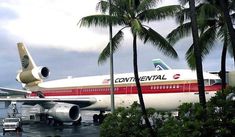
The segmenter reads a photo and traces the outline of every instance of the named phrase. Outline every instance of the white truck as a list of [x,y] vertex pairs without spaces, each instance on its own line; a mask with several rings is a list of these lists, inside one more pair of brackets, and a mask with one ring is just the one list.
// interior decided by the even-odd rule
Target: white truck
[[4,136],[5,132],[13,131],[20,132],[22,131],[22,122],[20,118],[15,118],[17,117],[13,118],[7,118],[3,119],[3,134]]

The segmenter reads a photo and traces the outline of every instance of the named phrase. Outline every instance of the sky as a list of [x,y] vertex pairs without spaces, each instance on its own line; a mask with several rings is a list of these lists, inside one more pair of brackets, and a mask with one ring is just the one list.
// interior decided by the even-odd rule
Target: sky
[[[16,44],[19,42],[23,42],[27,47],[38,66],[47,66],[51,71],[49,80],[64,78],[68,76],[76,77],[109,74],[109,62],[99,66],[97,62],[99,54],[109,41],[108,28],[92,27],[90,28],[80,27],[78,23],[82,17],[95,14],[99,14],[96,10],[96,5],[99,0],[87,0],[83,1],[79,0],[0,0],[0,87],[18,88],[22,85],[14,80],[20,68],[20,62]],[[179,69],[188,69],[184,55],[192,42],[192,38],[185,38],[174,45],[179,57],[178,59],[173,59],[165,56],[150,44],[143,44],[142,42],[138,42],[138,59],[139,71],[150,71],[154,69],[151,59],[160,58],[172,68]],[[125,31],[125,37],[118,52],[114,54],[114,73],[120,73],[133,72],[132,61],[132,40],[128,29]],[[217,42],[217,46],[206,58],[203,62],[203,67],[205,71],[219,71],[220,67],[221,43]],[[173,29],[177,26],[173,18],[168,18],[168,19],[147,24],[162,35],[165,36]],[[161,6],[172,4],[177,4],[177,0],[165,0],[158,4]],[[233,67],[232,57],[227,56],[227,68],[231,70]],[[117,32],[118,27],[114,27],[113,33]]]

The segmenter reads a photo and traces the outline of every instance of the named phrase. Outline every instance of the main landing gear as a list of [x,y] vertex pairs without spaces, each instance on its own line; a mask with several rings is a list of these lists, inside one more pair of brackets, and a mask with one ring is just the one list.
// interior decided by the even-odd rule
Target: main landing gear
[[46,122],[47,125],[54,126],[59,126],[63,125],[63,122],[62,122],[51,117],[47,117],[45,122]]
[[74,121],[72,125],[75,126],[80,126],[81,125],[82,117],[81,117],[76,121]]
[[94,114],[93,117],[93,122],[96,123],[101,124],[103,121],[106,115],[104,115],[104,112],[106,111],[101,110],[100,111],[99,116],[98,114]]

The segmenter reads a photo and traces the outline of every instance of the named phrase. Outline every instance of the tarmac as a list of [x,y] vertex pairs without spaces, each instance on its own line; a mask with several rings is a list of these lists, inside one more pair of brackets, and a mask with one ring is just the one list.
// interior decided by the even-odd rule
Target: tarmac
[[65,124],[61,126],[55,126],[47,125],[44,123],[37,123],[23,124],[23,131],[18,133],[16,132],[6,132],[4,136],[2,130],[2,125],[0,125],[0,137],[76,137],[99,137],[99,125],[93,123],[93,121],[92,117],[94,113],[99,113],[97,112],[84,111],[82,114],[82,122],[80,126],[72,126],[71,123]]
[[[92,123],[82,123],[82,125],[78,126],[67,125],[59,126],[53,127],[55,126],[49,126],[44,124],[40,124],[39,123],[35,124],[31,124],[23,125],[23,132],[6,132],[4,136],[1,129],[0,135],[2,137],[76,137],[99,137],[99,126]],[[2,128],[2,126],[0,127],[1,128]]]

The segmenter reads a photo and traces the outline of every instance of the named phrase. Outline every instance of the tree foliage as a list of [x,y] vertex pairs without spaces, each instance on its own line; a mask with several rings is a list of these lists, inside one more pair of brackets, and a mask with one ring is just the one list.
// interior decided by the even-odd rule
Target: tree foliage
[[[235,94],[235,88],[230,87],[222,92],[217,92],[216,96],[211,98],[211,99],[207,104],[207,108],[206,112],[199,103],[191,104],[193,103],[185,103],[180,106],[178,112],[178,116],[174,116],[167,112],[158,112],[153,109],[147,109],[148,115],[154,129],[155,134],[161,137],[198,137],[207,137],[211,136],[224,137],[231,137],[235,136],[235,101],[228,99],[228,95],[232,93]],[[143,122],[139,105],[135,103],[129,108],[118,108],[114,114],[110,114],[105,118],[104,122],[101,126],[100,135],[102,137],[141,137],[145,136],[146,137],[150,136],[144,123]],[[207,113],[207,117],[206,120],[203,119],[204,113]]]
[[[150,136],[150,134],[148,131],[147,127],[143,124],[142,125],[143,121],[140,106],[136,102],[132,104],[131,108],[119,108],[112,114],[108,114],[101,126],[100,132],[100,136],[105,137],[135,137]],[[148,109],[147,111],[149,116],[155,112],[151,109]]]

